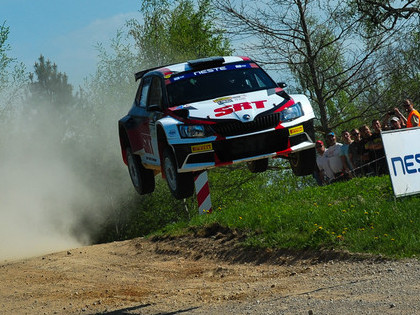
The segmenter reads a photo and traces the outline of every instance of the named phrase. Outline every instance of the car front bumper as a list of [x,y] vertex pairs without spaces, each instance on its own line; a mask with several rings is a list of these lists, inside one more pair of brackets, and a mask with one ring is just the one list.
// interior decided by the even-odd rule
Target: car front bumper
[[[226,165],[272,157],[282,157],[287,158],[289,154],[314,147],[314,135],[313,118],[298,126],[294,126],[289,128],[267,130],[255,133],[245,135],[229,137],[212,141],[205,141],[201,143],[173,144],[173,146],[178,165],[178,172],[190,172],[208,169],[218,166]],[[293,135],[293,129],[301,126],[303,130]]]

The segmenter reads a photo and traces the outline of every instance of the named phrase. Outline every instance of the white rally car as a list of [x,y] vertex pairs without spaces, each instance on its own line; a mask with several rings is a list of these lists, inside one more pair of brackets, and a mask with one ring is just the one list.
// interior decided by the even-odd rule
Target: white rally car
[[281,157],[288,159],[295,175],[312,175],[315,160],[314,137],[314,113],[309,101],[304,95],[289,95],[283,90],[284,84],[276,84],[265,71],[249,58],[229,56],[205,58],[143,71],[136,74],[136,80],[141,80],[133,105],[126,116],[119,120],[119,134],[123,160],[128,166],[130,177],[137,192],[141,194],[152,193],[155,188],[155,175],[161,172],[175,198],[180,199],[191,196],[194,192],[194,173],[215,167],[244,162],[248,162],[249,169],[253,172],[264,172],[267,168],[269,158]]

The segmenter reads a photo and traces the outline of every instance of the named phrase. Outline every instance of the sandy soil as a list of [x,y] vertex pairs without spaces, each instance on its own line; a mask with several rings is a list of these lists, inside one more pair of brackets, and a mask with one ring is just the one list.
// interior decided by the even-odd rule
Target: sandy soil
[[264,251],[245,250],[237,245],[241,237],[232,231],[215,228],[190,237],[158,239],[139,238],[127,241],[84,247],[33,258],[9,262],[0,262],[0,314],[354,314],[420,314],[420,265],[417,260],[389,261],[339,253]]

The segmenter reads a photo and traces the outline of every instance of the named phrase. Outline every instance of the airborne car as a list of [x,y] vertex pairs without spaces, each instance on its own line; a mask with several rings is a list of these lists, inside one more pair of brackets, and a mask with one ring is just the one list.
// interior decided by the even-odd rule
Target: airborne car
[[315,160],[313,117],[313,110],[307,98],[303,95],[288,95],[283,89],[286,84],[276,84],[262,68],[249,58],[229,56],[205,58],[138,72],[135,76],[140,82],[134,102],[127,115],[119,120],[119,134],[123,160],[127,164],[133,185],[139,194],[145,194],[153,192],[155,188],[155,175],[161,172],[166,181],[173,196],[178,199],[189,197],[194,193],[194,173],[216,167],[243,162],[247,162],[251,172],[264,172],[267,168],[269,158],[283,157],[289,160],[294,174],[299,176],[312,174]]

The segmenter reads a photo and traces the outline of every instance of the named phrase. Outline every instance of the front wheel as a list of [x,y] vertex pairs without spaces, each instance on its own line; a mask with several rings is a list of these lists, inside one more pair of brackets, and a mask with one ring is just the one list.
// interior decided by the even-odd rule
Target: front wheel
[[290,160],[289,160],[293,173],[297,176],[302,176],[309,175],[313,174],[314,169],[316,160],[316,157],[315,148],[311,148],[306,150],[297,152],[290,155]]
[[163,169],[166,179],[169,188],[173,196],[177,199],[182,199],[187,198],[193,195],[194,191],[194,178],[192,173],[179,173],[177,170],[177,165],[176,160],[171,148],[169,146],[164,149],[163,155]]
[[129,173],[134,187],[140,195],[151,193],[155,190],[155,185],[154,172],[151,170],[147,169],[142,165],[140,157],[138,155],[134,155],[130,147],[126,148],[127,156],[127,161]]

